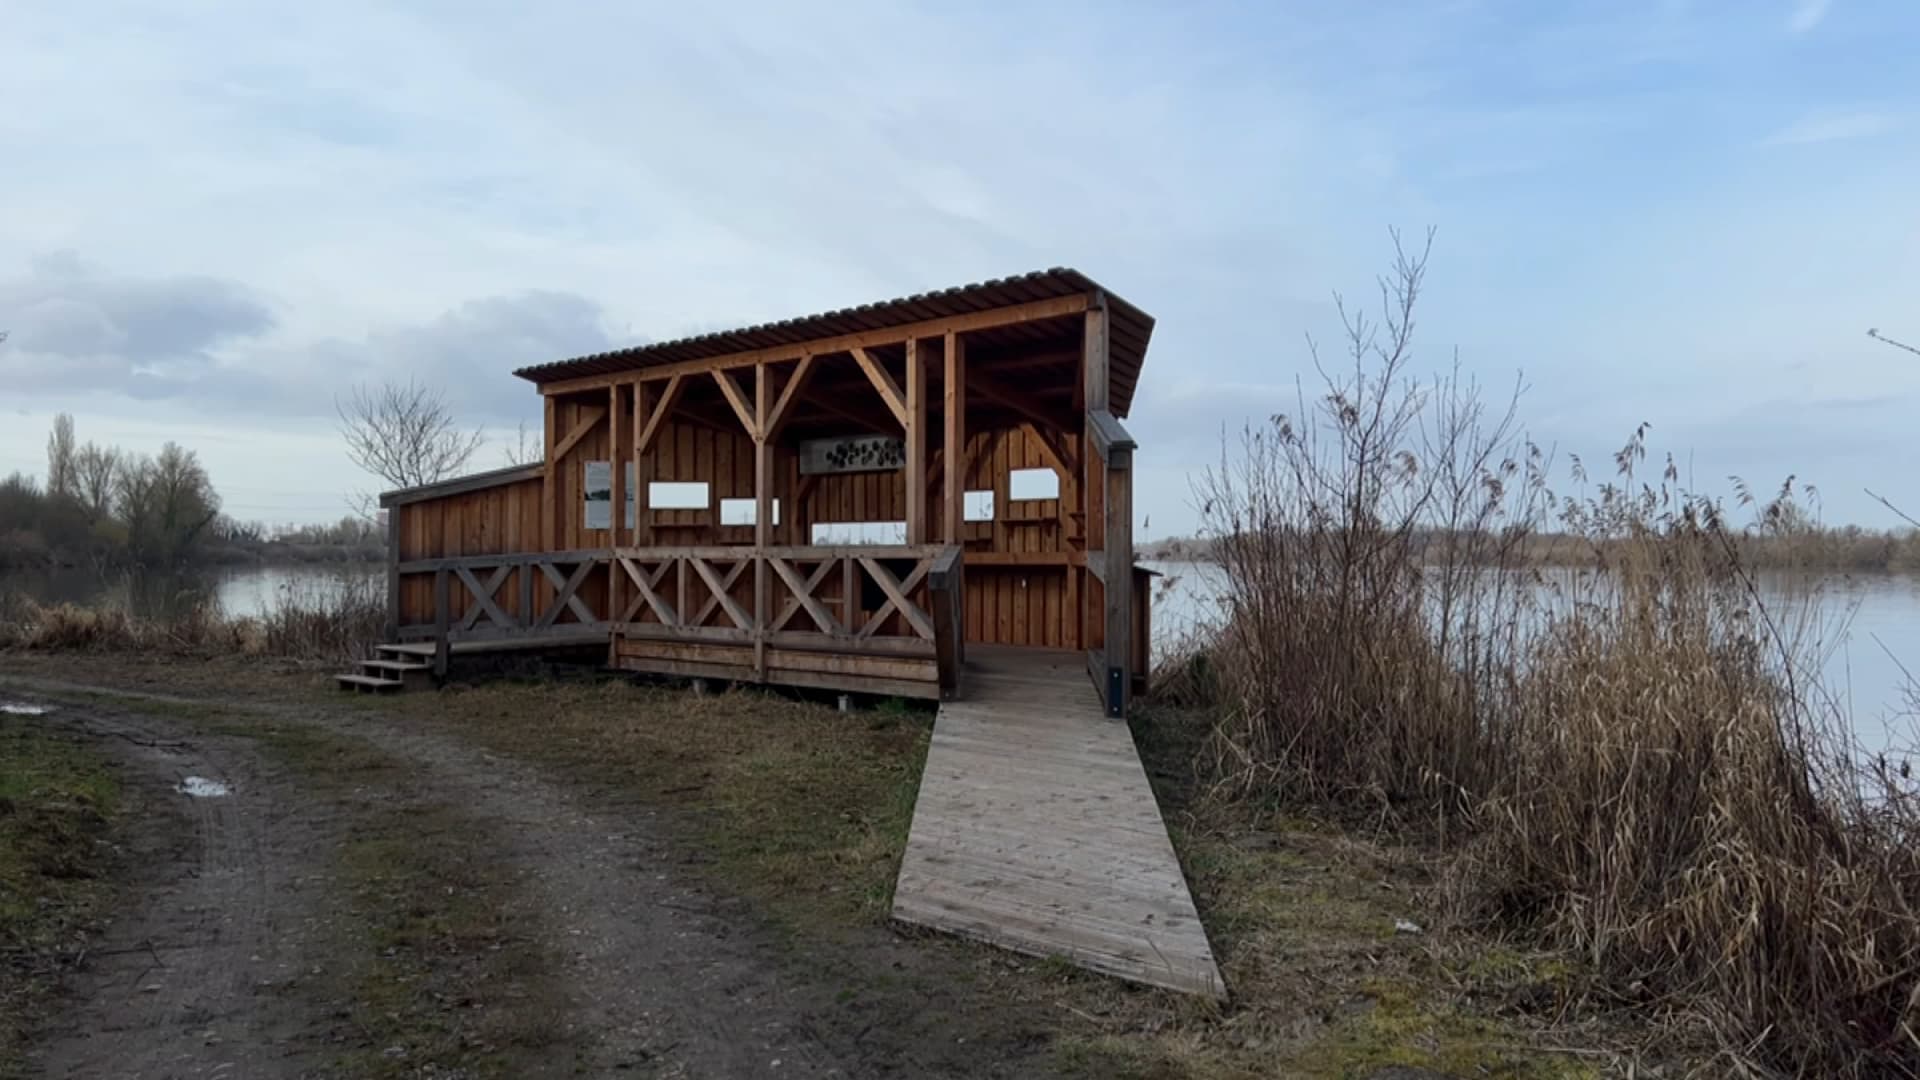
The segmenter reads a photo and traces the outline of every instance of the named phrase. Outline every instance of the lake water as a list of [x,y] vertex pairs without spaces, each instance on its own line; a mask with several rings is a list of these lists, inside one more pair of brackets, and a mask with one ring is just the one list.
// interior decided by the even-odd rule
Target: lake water
[[[1903,699],[1908,669],[1920,676],[1920,577],[1904,575],[1845,576],[1834,575],[1811,579],[1760,578],[1763,597],[1778,600],[1816,588],[1820,596],[1818,638],[1825,650],[1819,661],[1827,690],[1838,698],[1867,748],[1907,747],[1915,742],[1913,720]],[[1191,562],[1152,562],[1145,564],[1165,575],[1155,585],[1153,612],[1156,657],[1202,627],[1218,623],[1223,584],[1218,567]]]
[[[1844,577],[1835,575],[1817,582],[1824,597],[1823,640],[1830,644],[1822,665],[1829,688],[1838,695],[1864,734],[1879,731],[1905,732],[1908,726],[1902,691],[1905,679],[1902,665],[1920,674],[1920,577],[1897,575]],[[141,615],[165,615],[210,598],[231,616],[257,616],[269,610],[280,597],[337,588],[343,577],[355,583],[381,587],[384,568],[377,564],[223,567],[190,576],[161,579],[106,578],[80,570],[40,573],[0,572],[0,595],[21,594],[42,603],[112,604],[127,606]],[[1219,570],[1203,563],[1147,562],[1164,576],[1156,582],[1153,607],[1156,654],[1162,654],[1199,628],[1217,620],[1221,593]]]
[[377,583],[384,589],[384,566],[364,564],[304,564],[300,565],[218,567],[183,575],[159,576],[104,575],[80,569],[29,572],[0,570],[0,597],[23,596],[41,604],[72,603],[83,606],[121,606],[142,617],[165,617],[211,600],[230,617],[252,617],[267,613],[282,596],[311,596],[338,589],[343,580],[359,585]]

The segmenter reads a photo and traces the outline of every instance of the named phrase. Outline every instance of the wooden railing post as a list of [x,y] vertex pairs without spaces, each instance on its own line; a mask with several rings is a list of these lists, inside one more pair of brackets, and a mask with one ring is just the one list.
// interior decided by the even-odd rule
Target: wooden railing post
[[1109,457],[1106,475],[1105,526],[1105,649],[1108,683],[1105,695],[1108,716],[1116,718],[1125,717],[1132,681],[1132,629],[1131,450],[1115,447]]
[[538,618],[534,606],[534,567],[529,563],[523,563],[517,567],[516,572],[519,576],[519,610],[517,616],[517,625],[523,629],[530,629]]
[[433,673],[436,678],[444,678],[448,672],[450,657],[449,625],[450,619],[450,590],[449,571],[443,567],[435,571],[434,582],[434,646]]
[[772,535],[773,444],[769,435],[773,400],[768,368],[764,363],[755,366],[755,394],[753,414],[755,516],[754,529],[754,596],[752,628],[756,677],[764,682],[767,669],[766,634],[770,613],[767,551]]
[[935,632],[934,641],[939,684],[942,696],[949,698],[959,695],[964,654],[964,604],[960,599],[963,586],[963,548],[951,544],[935,557],[927,576],[930,613]]

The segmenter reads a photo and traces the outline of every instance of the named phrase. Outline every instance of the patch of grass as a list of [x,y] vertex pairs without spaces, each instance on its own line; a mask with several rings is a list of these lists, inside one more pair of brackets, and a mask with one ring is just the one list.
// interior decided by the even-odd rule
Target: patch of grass
[[533,944],[523,916],[504,903],[493,866],[472,857],[472,821],[444,804],[392,808],[359,824],[355,838],[340,851],[337,861],[350,899],[344,915],[343,937],[356,951],[347,965],[351,1024],[367,1041],[343,1062],[350,1075],[373,1078],[431,1075],[520,1076],[536,1064],[549,1069],[564,1037],[559,1008],[542,1009],[536,1004],[558,993],[546,956]]
[[1516,1033],[1496,1022],[1430,1002],[1422,988],[1409,982],[1370,980],[1364,997],[1316,1038],[1279,1059],[1283,1075],[1329,1080],[1364,1077],[1383,1066],[1394,1065],[1431,1069],[1452,1076],[1506,1078],[1510,1080],[1581,1080],[1599,1075],[1589,1063],[1531,1050],[1516,1038]]
[[749,897],[790,928],[831,936],[850,924],[876,924],[887,918],[930,729],[924,717],[905,711],[872,713],[868,723],[825,706],[749,690],[700,697],[671,689],[610,680],[581,684],[501,684],[379,703],[408,717],[456,724],[463,734],[494,750],[540,762],[601,787],[606,794],[692,808],[704,870],[731,892]]
[[16,718],[0,717],[0,1077],[15,1074],[17,1050],[38,998],[49,987],[45,974],[59,955],[79,946],[78,937],[98,916],[111,890],[106,877],[112,862],[107,836],[121,805],[121,788],[108,762],[80,740],[42,730]]
[[1110,1080],[1181,1080],[1196,1075],[1176,1057],[1145,1041],[1117,1035],[1097,1035],[1090,1037],[1066,1040],[1056,1046],[1053,1056],[1055,1069],[1064,1075],[1094,1077]]

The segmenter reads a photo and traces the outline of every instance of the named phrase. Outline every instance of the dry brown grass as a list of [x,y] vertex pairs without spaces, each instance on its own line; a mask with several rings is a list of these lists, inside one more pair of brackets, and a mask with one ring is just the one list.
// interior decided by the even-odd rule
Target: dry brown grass
[[379,588],[363,577],[346,574],[335,580],[284,586],[263,617],[228,617],[211,601],[196,603],[165,617],[139,617],[120,606],[84,607],[71,604],[41,605],[28,600],[11,602],[0,616],[0,647],[44,651],[102,651],[153,652],[186,656],[233,655],[334,661],[353,658],[381,633],[385,615]]
[[173,617],[162,619],[139,618],[118,607],[91,608],[68,604],[44,606],[28,602],[17,617],[0,630],[0,647],[53,651],[153,651],[173,653],[255,652],[256,635],[250,622],[224,619],[211,605],[197,605]]
[[[1351,319],[1351,368],[1328,378],[1324,397],[1247,434],[1239,455],[1210,476],[1205,493],[1213,551],[1227,582],[1225,617],[1208,647],[1171,666],[1168,692],[1215,704],[1216,720],[1203,760],[1222,805],[1329,809],[1438,846],[1458,912],[1480,926],[1565,951],[1597,976],[1596,996],[1718,1039],[1726,1069],[1784,1075],[1920,1075],[1920,809],[1903,765],[1868,762],[1818,678],[1818,597],[1764,600],[1741,557],[1760,538],[1805,526],[1790,489],[1760,508],[1750,530],[1731,528],[1718,505],[1680,490],[1672,464],[1659,482],[1640,481],[1644,428],[1616,455],[1617,477],[1588,497],[1550,502],[1542,457],[1456,379],[1421,384],[1404,376],[1422,262],[1405,259],[1387,287],[1383,332]],[[1526,570],[1527,538],[1549,518],[1586,553],[1592,573],[1552,587]]]
[[1909,1075],[1920,1069],[1913,1027],[1920,984],[1920,851],[1910,790],[1900,778],[1872,765],[1853,743],[1845,716],[1822,702],[1809,640],[1760,601],[1717,519],[1683,511],[1621,552],[1599,588],[1534,638],[1511,715],[1513,756],[1479,801],[1476,836],[1456,867],[1464,901],[1481,918],[1531,929],[1593,963],[1619,998],[1665,1016],[1706,1021],[1734,1058],[1796,1075]]

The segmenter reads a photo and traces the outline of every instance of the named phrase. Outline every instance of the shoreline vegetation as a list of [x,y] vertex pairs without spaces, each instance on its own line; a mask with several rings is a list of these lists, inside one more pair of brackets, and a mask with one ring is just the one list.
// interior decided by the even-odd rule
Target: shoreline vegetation
[[[1402,251],[1375,317],[1346,309],[1346,357],[1314,363],[1324,383],[1294,414],[1249,427],[1198,486],[1211,560],[1220,567],[1221,615],[1157,675],[1159,699],[1188,706],[1211,815],[1256,820],[1287,812],[1325,815],[1432,850],[1451,917],[1477,932],[1576,960],[1575,1006],[1629,1010],[1646,1029],[1712,1045],[1725,1074],[1858,1077],[1920,1074],[1920,788],[1901,754],[1865,754],[1842,704],[1822,683],[1820,591],[1762,599],[1757,571],[1852,557],[1812,523],[1791,480],[1766,500],[1738,488],[1734,508],[1683,488],[1673,458],[1651,468],[1643,424],[1600,477],[1571,462],[1573,498],[1553,493],[1547,457],[1518,423],[1519,395],[1494,404],[1457,371],[1426,380],[1410,375],[1414,314],[1426,257]],[[1593,571],[1564,584],[1570,602],[1543,609],[1522,574],[1559,538]]]
[[139,615],[119,605],[42,604],[14,593],[0,593],[0,650],[142,652],[181,657],[236,656],[331,663],[359,659],[383,635],[386,615],[385,583],[360,574],[340,573],[330,578],[293,581],[278,587],[260,615],[236,616],[224,612],[210,595],[194,594],[162,615]]
[[[1729,530],[1724,538],[1742,567],[1748,571],[1851,575],[1891,575],[1920,574],[1920,529],[1873,529],[1854,525],[1824,526],[1800,516],[1796,491],[1786,488],[1775,497],[1779,508],[1792,507],[1798,521],[1764,525],[1762,531]],[[1598,537],[1550,529],[1521,536],[1517,547],[1503,556],[1506,566],[1525,569],[1592,569],[1629,555],[1632,543],[1620,537]],[[1455,549],[1470,554],[1484,552],[1487,546],[1474,536],[1419,528],[1408,537],[1409,553],[1424,565],[1445,564]],[[1138,554],[1143,560],[1213,562],[1219,559],[1219,540],[1208,536],[1170,537],[1140,547]]]

